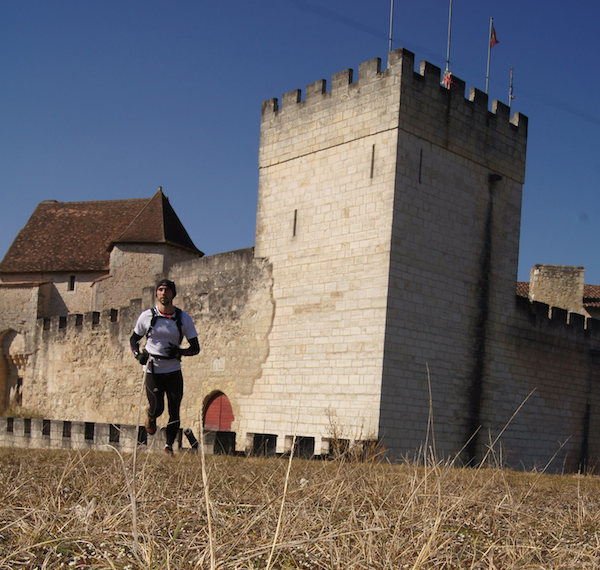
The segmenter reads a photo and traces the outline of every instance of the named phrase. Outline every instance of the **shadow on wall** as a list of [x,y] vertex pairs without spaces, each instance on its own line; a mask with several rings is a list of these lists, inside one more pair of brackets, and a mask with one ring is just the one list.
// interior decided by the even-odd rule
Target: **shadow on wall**
[[12,406],[20,406],[22,402],[21,396],[22,390],[22,379],[26,361],[26,357],[24,353],[24,336],[14,330],[10,329],[0,333],[0,345],[2,348],[0,359],[0,414]]

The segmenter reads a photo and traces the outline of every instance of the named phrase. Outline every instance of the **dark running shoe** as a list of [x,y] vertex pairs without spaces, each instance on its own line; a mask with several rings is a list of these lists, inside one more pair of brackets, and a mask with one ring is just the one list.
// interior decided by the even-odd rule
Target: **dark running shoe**
[[153,435],[156,431],[156,418],[151,418],[148,414],[146,420],[145,424],[145,428],[147,432],[149,435]]
[[171,445],[165,445],[164,450],[164,454],[171,457],[174,457],[174,452]]

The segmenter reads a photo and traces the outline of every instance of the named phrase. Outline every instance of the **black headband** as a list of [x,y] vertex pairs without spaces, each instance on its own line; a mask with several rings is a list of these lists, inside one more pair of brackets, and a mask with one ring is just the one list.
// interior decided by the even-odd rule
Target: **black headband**
[[155,291],[156,289],[157,291],[159,287],[164,286],[168,287],[172,292],[174,298],[176,295],[176,287],[174,282],[167,279],[162,279],[157,283]]

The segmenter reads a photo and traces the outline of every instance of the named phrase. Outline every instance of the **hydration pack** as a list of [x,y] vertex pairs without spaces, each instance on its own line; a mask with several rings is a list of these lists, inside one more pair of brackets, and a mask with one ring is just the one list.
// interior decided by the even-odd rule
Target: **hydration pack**
[[154,326],[158,318],[170,319],[174,320],[177,326],[179,334],[179,338],[178,345],[180,345],[183,339],[183,335],[181,315],[181,309],[175,307],[175,313],[173,317],[167,317],[159,313],[155,306],[151,307],[152,316],[150,325],[146,333],[146,338]]

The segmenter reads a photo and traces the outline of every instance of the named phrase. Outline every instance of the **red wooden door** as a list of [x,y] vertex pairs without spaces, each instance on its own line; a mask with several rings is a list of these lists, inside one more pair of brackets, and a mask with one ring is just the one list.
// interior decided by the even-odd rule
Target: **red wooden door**
[[229,400],[225,394],[219,393],[214,396],[208,403],[204,417],[204,429],[212,431],[231,431],[231,425],[234,419],[232,408]]

